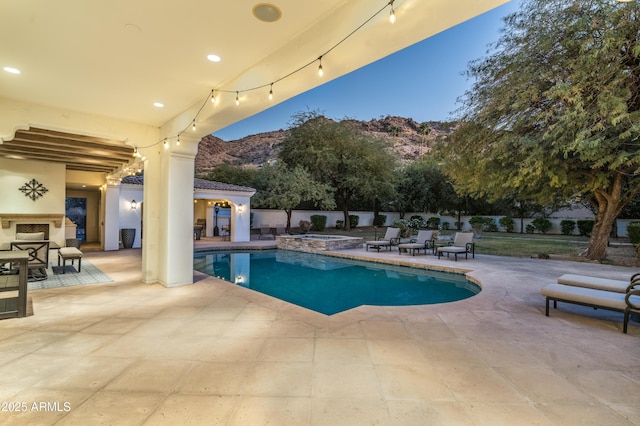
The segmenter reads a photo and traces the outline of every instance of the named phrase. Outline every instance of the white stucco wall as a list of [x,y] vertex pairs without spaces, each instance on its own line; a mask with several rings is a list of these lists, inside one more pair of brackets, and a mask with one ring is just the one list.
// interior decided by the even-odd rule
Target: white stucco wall
[[[133,248],[137,248],[141,247],[142,226],[143,188],[139,185],[128,185],[124,184],[120,186],[120,192],[118,209],[119,213],[119,221],[118,226],[119,230],[125,228],[132,228],[136,229],[135,239],[133,244]],[[135,209],[132,208],[132,203],[135,199],[137,205]]]
[[[65,214],[65,165],[62,164],[0,158],[0,215],[4,213],[33,214]],[[45,187],[48,191],[34,201],[18,189],[33,179],[35,179]],[[58,228],[51,223],[49,229],[49,238],[60,245],[64,245],[65,235],[64,221],[62,227]],[[9,228],[0,228],[0,243],[5,243],[15,240],[16,224],[12,222]],[[40,221],[30,220],[29,223],[50,223],[47,221]]]

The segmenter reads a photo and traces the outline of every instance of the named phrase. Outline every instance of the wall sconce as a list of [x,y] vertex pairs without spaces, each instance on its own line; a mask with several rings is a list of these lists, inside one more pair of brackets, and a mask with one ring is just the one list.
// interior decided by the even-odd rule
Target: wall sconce
[[131,203],[131,210],[136,210],[137,208],[137,202],[134,200],[132,200]]
[[244,205],[242,204],[238,204],[237,208],[237,212],[240,213],[244,212]]

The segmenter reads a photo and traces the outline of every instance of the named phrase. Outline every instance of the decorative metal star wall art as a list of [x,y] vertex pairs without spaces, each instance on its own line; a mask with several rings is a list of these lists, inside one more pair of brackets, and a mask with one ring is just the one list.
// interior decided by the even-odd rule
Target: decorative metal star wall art
[[34,178],[30,181],[26,183],[18,189],[26,195],[24,196],[31,198],[33,202],[38,198],[44,195],[49,190],[45,187]]

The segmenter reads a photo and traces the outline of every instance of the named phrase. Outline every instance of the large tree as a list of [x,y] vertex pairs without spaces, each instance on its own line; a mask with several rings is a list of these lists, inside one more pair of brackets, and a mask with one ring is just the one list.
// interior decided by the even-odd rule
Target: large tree
[[329,184],[335,192],[336,197],[343,209],[345,230],[350,230],[349,211],[350,201],[356,197],[367,199],[383,198],[393,193],[395,160],[393,156],[388,153],[386,145],[381,141],[358,131],[346,121],[337,122],[326,118],[314,112],[304,112],[296,115],[291,128],[282,145],[279,158],[291,167],[299,165],[308,170],[316,180]]
[[506,18],[503,35],[488,56],[470,64],[468,74],[476,81],[462,99],[460,119],[464,124],[448,141],[447,172],[454,177],[458,188],[472,194],[484,194],[496,199],[519,191],[525,199],[546,204],[560,197],[567,199],[577,196],[591,200],[597,214],[586,257],[595,260],[605,257],[610,230],[618,214],[640,189],[640,7],[637,2],[619,3],[609,0],[525,0],[520,10]]
[[398,173],[395,199],[392,204],[400,213],[402,218],[406,211],[433,213],[447,211],[455,209],[455,204],[457,200],[457,196],[448,178],[442,171],[441,166],[428,159],[422,159],[409,164]]
[[262,183],[252,201],[257,205],[269,208],[276,208],[284,210],[287,216],[286,227],[287,232],[291,226],[291,218],[293,209],[303,202],[311,200],[318,208],[326,210],[335,208],[335,203],[331,186],[316,181],[303,167],[299,166],[288,168],[282,163],[278,163],[274,166],[265,166],[258,172],[258,180]]

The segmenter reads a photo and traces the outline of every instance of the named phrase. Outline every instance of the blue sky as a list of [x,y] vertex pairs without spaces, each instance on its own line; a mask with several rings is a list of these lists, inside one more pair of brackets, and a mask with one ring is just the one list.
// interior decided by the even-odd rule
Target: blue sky
[[412,118],[418,122],[431,121],[447,121],[458,106],[455,102],[472,84],[462,75],[470,61],[486,56],[488,45],[498,40],[503,25],[502,18],[518,9],[520,0],[514,0],[504,5],[369,65],[288,100],[260,113],[218,131],[214,135],[226,141],[235,140],[251,134],[288,128],[292,115],[302,111],[318,111],[324,115],[335,119],[352,118],[366,121],[390,115]]

